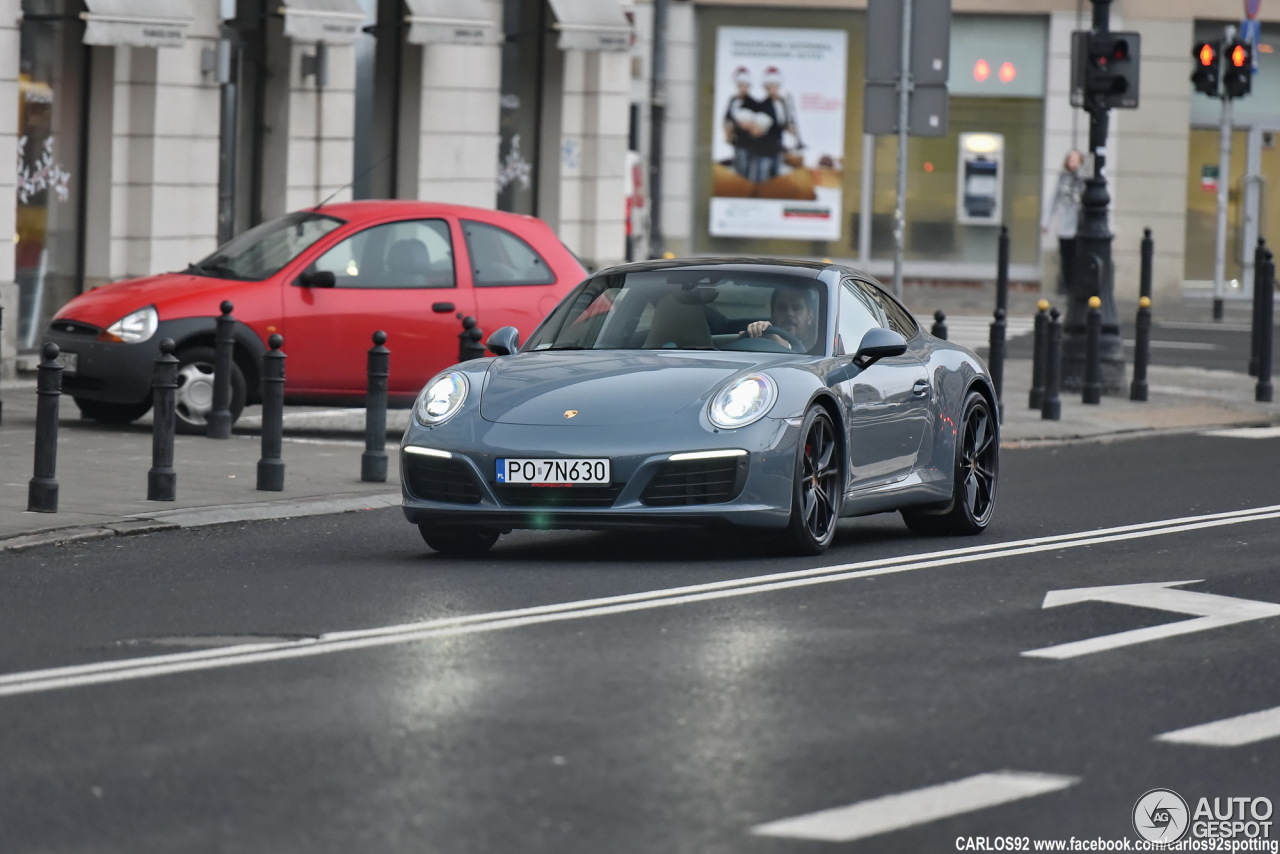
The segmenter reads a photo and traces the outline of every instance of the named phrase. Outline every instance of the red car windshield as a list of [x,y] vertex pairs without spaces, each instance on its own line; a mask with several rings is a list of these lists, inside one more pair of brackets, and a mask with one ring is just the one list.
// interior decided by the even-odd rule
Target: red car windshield
[[215,278],[245,280],[261,280],[273,275],[318,240],[345,222],[335,217],[310,211],[300,211],[259,225],[237,236],[206,258],[188,267],[186,272]]

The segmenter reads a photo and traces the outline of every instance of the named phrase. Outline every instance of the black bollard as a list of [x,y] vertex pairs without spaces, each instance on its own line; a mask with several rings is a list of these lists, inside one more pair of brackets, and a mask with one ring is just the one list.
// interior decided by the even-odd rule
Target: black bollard
[[268,343],[270,349],[263,355],[262,376],[262,422],[261,455],[257,469],[257,489],[263,491],[283,491],[285,466],[281,457],[283,426],[283,407],[285,372],[285,355],[280,349],[283,343],[283,337],[277,333],[270,336]]
[[367,482],[385,482],[387,478],[386,425],[388,394],[389,360],[390,352],[384,345],[388,337],[384,331],[376,331],[371,338],[375,346],[367,352],[367,384],[365,434],[366,448],[361,458],[361,480]]
[[946,322],[946,315],[941,309],[934,312],[934,322],[931,329],[931,334],[939,339],[946,340],[948,333]]
[[1140,298],[1136,321],[1136,332],[1134,358],[1134,373],[1130,391],[1130,401],[1148,401],[1147,369],[1149,364],[1149,357],[1152,321],[1150,308],[1151,299],[1145,295]]
[[1029,408],[1035,410],[1043,408],[1045,389],[1045,376],[1047,345],[1048,312],[1050,305],[1046,299],[1040,299],[1037,305],[1038,310],[1034,320],[1032,381],[1029,397]]
[[232,421],[230,412],[232,356],[234,348],[234,337],[235,319],[230,315],[234,305],[225,299],[220,305],[221,315],[216,319],[215,349],[212,408],[206,416],[206,437],[218,439],[228,439],[231,435]]
[[1086,320],[1086,345],[1082,402],[1086,404],[1099,404],[1101,399],[1101,300],[1097,295],[1089,298]]
[[477,326],[477,319],[467,316],[462,319],[463,330],[459,335],[459,361],[466,361],[484,357],[486,352],[481,340],[483,333]]
[[1258,376],[1255,391],[1255,402],[1272,402],[1273,397],[1272,376],[1275,266],[1273,253],[1269,250],[1264,250],[1264,276],[1262,283],[1265,298],[1260,302]]
[[1049,316],[1045,365],[1045,381],[1044,400],[1041,412],[1042,420],[1059,420],[1061,416],[1061,404],[1060,397],[1062,340],[1063,330],[1059,310],[1053,307]]
[[1259,351],[1262,328],[1261,324],[1262,300],[1269,294],[1264,282],[1264,271],[1266,246],[1264,237],[1259,237],[1255,248],[1253,292],[1251,322],[1251,347],[1248,374],[1257,378],[1259,363]]
[[1152,295],[1153,252],[1154,248],[1151,228],[1144,228],[1144,235],[1140,245],[1141,262],[1140,275],[1140,297],[1146,297],[1150,299]]
[[988,366],[991,376],[998,404],[999,414],[1002,419],[1004,408],[1002,386],[1006,344],[1006,314],[1004,308],[997,308],[994,313],[995,318],[990,327]]
[[56,478],[56,464],[58,433],[59,401],[61,390],[62,365],[58,360],[60,351],[56,344],[47,341],[42,348],[42,360],[38,366],[34,477],[29,481],[28,511],[52,513],[57,512],[59,487]]
[[165,338],[159,343],[160,355],[154,360],[153,373],[153,455],[152,466],[148,473],[147,501],[174,501],[176,497],[176,474],[173,467],[176,420],[177,359],[173,355],[175,345],[173,339]]
[[1009,282],[1008,277],[1010,253],[1010,239],[1007,225],[1002,225],[998,241],[998,253],[996,287],[996,308],[1005,312],[1007,317],[1008,307],[1007,303]]

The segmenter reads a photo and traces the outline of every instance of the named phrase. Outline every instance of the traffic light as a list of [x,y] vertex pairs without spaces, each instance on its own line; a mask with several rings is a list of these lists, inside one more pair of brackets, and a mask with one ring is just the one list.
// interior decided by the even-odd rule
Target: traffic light
[[1140,35],[1136,32],[1091,32],[1086,39],[1086,54],[1084,89],[1090,100],[1099,101],[1108,108],[1137,108],[1139,103],[1139,73]]
[[1212,42],[1201,42],[1194,47],[1193,54],[1196,61],[1191,79],[1197,91],[1215,97],[1220,97],[1219,84],[1220,54],[1218,45]]
[[1234,40],[1226,46],[1225,72],[1223,76],[1223,89],[1227,98],[1239,98],[1250,94],[1252,81],[1252,50],[1249,42]]

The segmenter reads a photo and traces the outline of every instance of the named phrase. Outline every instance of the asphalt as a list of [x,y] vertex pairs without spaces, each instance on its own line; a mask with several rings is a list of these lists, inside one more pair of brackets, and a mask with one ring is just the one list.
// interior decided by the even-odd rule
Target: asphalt
[[[57,512],[28,511],[28,485],[33,475],[36,403],[35,378],[27,375],[0,383],[0,552],[22,550],[45,544],[103,538],[167,529],[356,511],[396,505],[399,501],[397,445],[409,417],[409,410],[390,410],[387,419],[387,481],[363,482],[360,475],[364,442],[365,410],[286,407],[283,453],[285,472],[283,491],[258,491],[256,471],[261,454],[260,412],[248,407],[229,440],[179,435],[175,443],[176,500],[147,501],[147,479],[153,456],[150,421],[110,427],[81,419],[72,400],[61,399],[56,474],[58,493]],[[1032,368],[1030,359],[1009,359],[1004,366],[1002,444],[1008,448],[1068,442],[1105,441],[1224,428],[1280,424],[1280,403],[1255,402],[1256,380],[1245,372],[1153,365],[1148,372],[1149,400],[1140,403],[1128,399],[1131,364],[1123,395],[1104,396],[1100,404],[1082,404],[1079,394],[1062,393],[1060,420],[1046,420],[1028,405]],[[990,304],[990,290],[951,296],[921,288],[906,295],[908,306],[925,320],[939,307],[947,306],[950,324],[980,329],[992,316],[977,307]],[[1033,313],[1037,294],[1011,294],[1010,313]],[[1181,306],[1181,314],[1207,318],[1207,307]],[[1247,310],[1231,305],[1228,320],[1248,322]]]

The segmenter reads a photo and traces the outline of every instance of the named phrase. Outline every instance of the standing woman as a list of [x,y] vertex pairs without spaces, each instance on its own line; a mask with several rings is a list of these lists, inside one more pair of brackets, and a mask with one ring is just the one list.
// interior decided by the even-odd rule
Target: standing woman
[[1042,221],[1042,232],[1047,233],[1055,224],[1059,243],[1060,267],[1058,282],[1058,293],[1067,293],[1072,283],[1076,250],[1076,238],[1084,181],[1079,172],[1084,158],[1080,151],[1071,148],[1066,154],[1053,196],[1049,199]]

